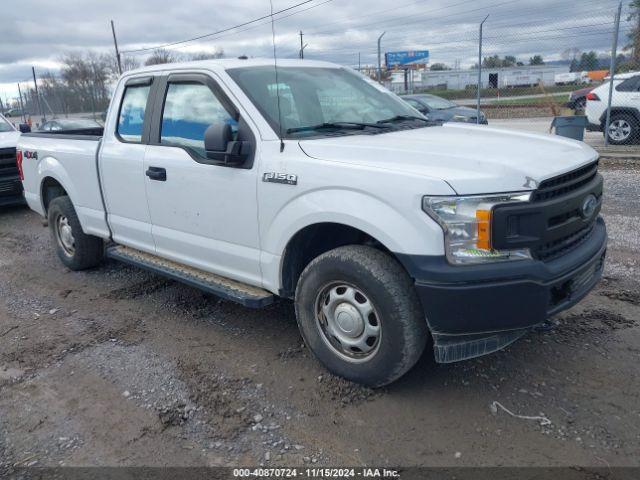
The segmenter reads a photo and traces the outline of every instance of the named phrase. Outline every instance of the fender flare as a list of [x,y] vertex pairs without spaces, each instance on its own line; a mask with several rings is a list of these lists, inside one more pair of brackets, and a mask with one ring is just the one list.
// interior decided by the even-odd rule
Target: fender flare
[[[426,249],[425,245],[430,232],[442,239],[442,228],[424,213],[423,223],[419,222],[385,202],[368,193],[345,188],[316,189],[297,197],[286,204],[274,216],[262,235],[262,250],[282,257],[290,240],[301,230],[311,225],[322,223],[342,224],[358,229],[378,241],[391,252],[409,254],[423,253]],[[441,253],[444,254],[444,243],[440,242]],[[385,219],[382,227],[380,219]]]
[[70,198],[74,206],[77,206],[75,199],[79,196],[66,170],[58,160],[53,157],[49,156],[41,160],[38,165],[38,177],[40,181],[39,185],[40,203],[43,210],[46,213],[46,209],[44,203],[43,186],[46,178],[52,178],[60,184]]

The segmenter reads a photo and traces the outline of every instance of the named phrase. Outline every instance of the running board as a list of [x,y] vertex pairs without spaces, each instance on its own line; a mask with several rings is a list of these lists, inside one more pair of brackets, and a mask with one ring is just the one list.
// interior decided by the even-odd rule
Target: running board
[[181,282],[222,298],[236,302],[246,307],[259,308],[272,304],[275,299],[273,294],[263,289],[245,284],[228,278],[187,266],[141,251],[120,245],[107,247],[106,252],[107,257],[133,265],[152,272]]

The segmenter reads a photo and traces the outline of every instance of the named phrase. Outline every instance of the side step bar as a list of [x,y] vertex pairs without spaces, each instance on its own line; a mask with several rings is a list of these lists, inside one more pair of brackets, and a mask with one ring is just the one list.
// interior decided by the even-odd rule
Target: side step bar
[[255,287],[224,277],[187,266],[144,252],[131,248],[119,245],[107,247],[106,252],[107,257],[130,264],[163,276],[176,280],[225,299],[233,301],[250,308],[260,308],[272,304],[275,299],[273,294],[263,289]]

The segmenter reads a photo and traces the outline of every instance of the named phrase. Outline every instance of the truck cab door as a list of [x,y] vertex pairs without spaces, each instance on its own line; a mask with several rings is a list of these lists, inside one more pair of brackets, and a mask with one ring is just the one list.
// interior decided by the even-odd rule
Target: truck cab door
[[115,242],[152,253],[155,251],[151,229],[151,220],[146,197],[145,184],[144,159],[147,147],[151,117],[154,78],[148,76],[129,80],[120,92],[115,93],[120,100],[118,104],[114,101],[111,108],[117,110],[117,116],[112,112],[107,125],[109,131],[105,131],[99,156],[99,169],[109,224]]
[[[256,142],[250,127],[240,116],[239,112],[218,83],[208,75],[197,73],[170,74],[159,81],[150,144],[145,156],[146,190],[157,254],[174,261],[241,281],[257,285],[261,283],[257,204],[256,199],[257,172],[253,164]],[[252,154],[243,165],[232,166],[208,158],[204,145],[204,133],[213,123],[230,125],[236,139],[252,141]]]

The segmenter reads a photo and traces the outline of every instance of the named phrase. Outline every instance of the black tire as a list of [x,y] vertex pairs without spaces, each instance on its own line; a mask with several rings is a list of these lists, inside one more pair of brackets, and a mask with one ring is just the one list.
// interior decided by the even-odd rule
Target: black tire
[[[354,245],[334,249],[317,257],[303,270],[297,285],[295,297],[296,318],[306,344],[325,367],[333,373],[352,381],[374,387],[379,387],[391,383],[406,373],[417,362],[424,350],[428,337],[428,330],[424,313],[416,293],[413,282],[400,264],[387,254],[368,246]],[[365,321],[379,324],[379,337],[375,342],[375,350],[355,359],[348,356],[359,354],[350,350],[347,354],[331,344],[340,343],[337,337],[327,334],[323,325],[329,321],[323,313],[323,305],[329,305],[332,292],[326,297],[321,297],[323,291],[333,286],[343,284],[354,289],[355,293],[372,305],[375,311]],[[335,308],[333,318],[341,318],[335,312],[346,303],[341,303]],[[334,292],[341,291],[339,285]]]
[[[104,256],[104,244],[102,239],[94,236],[85,234],[82,230],[77,214],[69,197],[64,195],[53,199],[50,204],[48,211],[48,222],[53,242],[59,258],[69,269],[76,271],[91,268],[100,264]],[[61,239],[61,230],[69,227],[72,235],[73,247],[72,249],[64,245],[69,243],[68,237],[65,237],[66,243]],[[63,228],[60,222],[64,223]]]
[[619,121],[620,125],[620,132],[626,131],[624,125],[628,125],[630,131],[628,136],[612,136],[609,131],[604,134],[609,136],[609,144],[616,145],[626,145],[640,141],[640,124],[636,118],[633,115],[625,113],[612,113],[610,120],[610,129],[615,126]]

